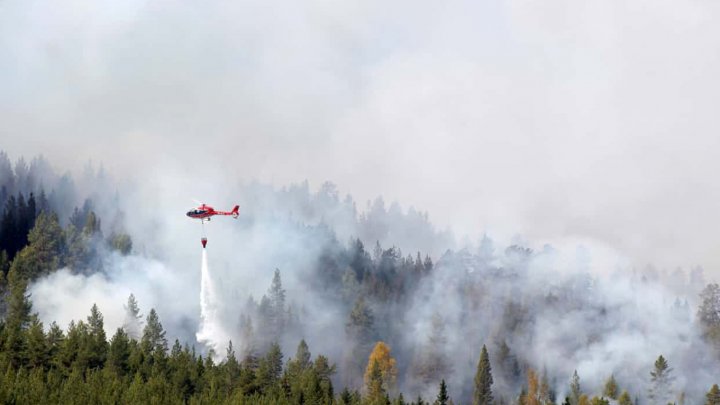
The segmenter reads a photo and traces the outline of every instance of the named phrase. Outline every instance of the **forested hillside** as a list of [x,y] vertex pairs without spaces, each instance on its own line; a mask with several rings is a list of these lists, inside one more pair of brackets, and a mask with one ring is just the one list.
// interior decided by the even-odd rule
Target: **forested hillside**
[[[125,191],[102,170],[90,166],[76,179],[70,174],[58,175],[42,157],[13,162],[0,152],[0,289],[2,296],[0,335],[0,403],[117,403],[460,404],[720,404],[720,288],[701,267],[665,269],[616,265],[598,271],[592,252],[582,247],[568,253],[548,245],[534,246],[520,240],[503,246],[487,235],[477,242],[456,246],[450,233],[436,230],[425,213],[376,200],[360,211],[350,195],[343,199],[329,182],[313,193],[307,183],[279,189],[255,183],[231,186],[242,206],[238,228],[226,234],[244,241],[265,241],[257,247],[244,243],[245,256],[223,256],[230,269],[218,273],[223,335],[211,342],[198,341],[182,331],[197,331],[197,315],[184,313],[179,301],[196,299],[199,290],[148,289],[171,303],[163,311],[145,305],[134,293],[113,304],[125,317],[111,328],[103,314],[116,309],[98,307],[88,293],[92,284],[67,284],[66,280],[102,282],[112,288],[133,291],[118,274],[122,266],[130,266],[135,280],[145,281],[142,267],[174,253],[138,247],[127,225]],[[59,306],[77,312],[80,304],[86,316],[64,325],[46,316]],[[52,294],[77,297],[77,301],[47,304]],[[247,271],[256,284],[248,285],[235,280]],[[161,274],[174,272],[168,267],[158,267]]]

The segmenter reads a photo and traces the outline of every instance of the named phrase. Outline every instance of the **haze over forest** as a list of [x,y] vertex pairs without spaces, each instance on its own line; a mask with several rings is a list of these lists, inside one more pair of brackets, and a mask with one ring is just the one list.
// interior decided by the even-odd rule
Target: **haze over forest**
[[[441,384],[455,403],[509,404],[568,403],[720,404],[720,379],[720,263],[718,162],[720,82],[720,4],[708,0],[575,2],[510,0],[426,2],[318,2],[248,1],[199,4],[139,1],[58,2],[13,0],[0,3],[0,383],[0,402],[142,402],[158,396],[168,403],[378,403],[440,399]],[[240,204],[240,218],[215,218],[203,227],[183,214],[201,201],[224,211]],[[199,238],[210,240],[203,252]]]
[[711,173],[717,171],[719,84],[715,73],[720,69],[718,18],[720,5],[712,1],[615,1],[571,3],[559,0],[534,4],[523,0],[424,2],[320,2],[248,1],[207,4],[106,0],[89,4],[47,2],[5,1],[0,8],[0,110],[2,146],[13,158],[43,154],[61,167],[80,171],[88,159],[101,163],[124,179],[145,177],[159,188],[171,181],[185,192],[171,197],[184,207],[190,198],[216,201],[218,174],[282,186],[308,179],[316,186],[329,179],[363,204],[378,195],[429,211],[437,225],[477,239],[485,230],[506,241],[518,233],[535,241],[588,239],[637,261],[670,267],[700,264],[714,268],[720,264],[713,224],[719,221],[720,191]]

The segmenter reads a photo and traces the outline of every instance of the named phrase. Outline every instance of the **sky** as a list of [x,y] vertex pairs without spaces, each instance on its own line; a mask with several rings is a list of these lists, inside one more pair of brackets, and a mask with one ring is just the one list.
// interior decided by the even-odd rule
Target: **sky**
[[718,180],[720,140],[720,25],[720,3],[710,0],[601,0],[374,1],[137,1],[4,1],[0,2],[0,147],[14,157],[42,154],[60,168],[80,169],[89,158],[124,178],[171,178],[166,187],[177,186],[178,195],[222,187],[223,182],[255,179],[280,185],[307,179],[316,187],[328,179],[361,202],[377,196],[428,211],[434,223],[474,238],[485,232],[507,238],[517,234],[536,242],[583,241],[608,248],[639,264],[650,262],[666,267],[700,265],[719,275],[720,184]]

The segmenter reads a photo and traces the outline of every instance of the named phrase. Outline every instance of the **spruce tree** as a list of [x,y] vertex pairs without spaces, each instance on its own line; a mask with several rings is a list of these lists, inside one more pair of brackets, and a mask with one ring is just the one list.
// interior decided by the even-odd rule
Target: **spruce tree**
[[671,385],[674,379],[672,375],[672,368],[670,368],[668,363],[664,357],[661,354],[655,362],[653,371],[650,372],[651,378],[651,385],[648,397],[653,401],[660,403],[665,403],[670,400],[670,393],[672,389]]
[[440,384],[439,391],[437,398],[435,403],[439,405],[447,405],[449,400],[449,396],[447,390],[447,386],[444,379],[442,379]]
[[485,345],[483,345],[474,381],[475,385],[473,397],[473,405],[492,405],[493,401],[493,397],[491,389],[491,385],[493,384],[493,379],[491,371],[491,366],[488,353]]
[[31,318],[30,325],[26,333],[27,343],[27,359],[29,368],[42,369],[47,365],[49,358],[49,352],[46,337],[43,331],[43,326],[35,313]]
[[25,364],[27,359],[26,354],[27,341],[25,331],[29,325],[31,320],[31,304],[29,297],[26,293],[27,287],[27,283],[25,279],[17,275],[13,269],[9,274],[9,294],[6,299],[7,310],[5,317],[0,340],[3,344],[2,349],[6,352],[13,367],[17,368]]
[[578,375],[577,370],[575,370],[571,379],[570,388],[570,405],[578,405],[580,401],[580,398],[582,395],[579,376]]
[[606,381],[603,392],[603,395],[609,398],[614,400],[617,399],[618,393],[618,386],[613,374],[611,374],[611,375]]
[[53,365],[58,366],[58,354],[61,349],[65,336],[63,330],[58,326],[56,322],[52,322],[46,336],[47,342],[48,351],[48,355]]
[[352,381],[356,378],[359,380],[363,375],[364,359],[371,350],[375,336],[374,314],[361,296],[356,302],[352,310],[349,315],[349,319],[345,326],[346,335],[352,348],[349,354],[346,358],[347,363],[345,367],[348,381]]
[[720,347],[720,285],[713,283],[707,285],[703,290],[700,295],[702,302],[698,309],[697,316],[703,328],[703,332],[706,339],[715,345],[716,349]]
[[296,352],[295,359],[298,365],[301,370],[305,370],[311,366],[311,354],[307,345],[304,339],[301,339]]
[[89,351],[90,355],[88,364],[90,368],[100,368],[105,362],[107,354],[107,344],[106,335],[104,329],[104,319],[96,304],[92,304],[91,313],[87,318],[90,336],[89,347]]
[[414,360],[413,369],[413,373],[420,382],[427,386],[432,383],[435,383],[448,374],[451,370],[450,360],[445,352],[447,341],[445,330],[445,325],[441,316],[436,312],[431,319],[431,329],[426,343],[419,352]]
[[141,342],[141,346],[143,350],[147,355],[151,354],[160,353],[164,354],[167,350],[167,340],[165,337],[166,332],[163,329],[156,311],[152,308],[146,319],[146,325],[143,330],[143,334]]
[[123,328],[118,328],[116,332],[110,340],[107,362],[107,367],[116,374],[121,377],[125,376],[129,372],[130,344],[130,340]]
[[28,235],[28,245],[23,248],[15,257],[11,265],[11,271],[15,271],[17,275],[32,281],[38,277],[47,274],[59,268],[62,262],[62,254],[65,248],[65,236],[63,231],[59,224],[57,215],[42,213],[37,218],[34,226],[30,231]]
[[706,400],[705,405],[720,405],[720,389],[718,386],[718,384],[714,384],[711,388],[706,395]]
[[633,403],[630,395],[627,390],[624,390],[618,399],[618,405],[633,405]]
[[272,340],[279,340],[283,334],[286,321],[285,305],[286,293],[282,286],[281,278],[279,269],[275,269],[273,278],[270,289],[268,291],[268,295],[270,306],[270,331]]
[[125,316],[123,327],[125,331],[131,339],[139,340],[141,338],[142,324],[142,316],[135,296],[131,293],[125,306],[124,304]]
[[260,360],[257,372],[257,383],[262,393],[267,393],[279,381],[282,373],[283,361],[283,355],[279,346],[275,341],[270,345],[270,349],[262,359]]

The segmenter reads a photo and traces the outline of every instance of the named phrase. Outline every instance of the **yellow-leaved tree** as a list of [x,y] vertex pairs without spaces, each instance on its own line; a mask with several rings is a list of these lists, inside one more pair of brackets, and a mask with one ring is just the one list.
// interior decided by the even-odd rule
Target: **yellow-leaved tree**
[[376,343],[369,357],[367,367],[364,375],[364,379],[368,398],[371,401],[383,399],[386,393],[393,393],[395,389],[397,377],[396,361],[390,354],[391,350],[388,345],[381,341]]

